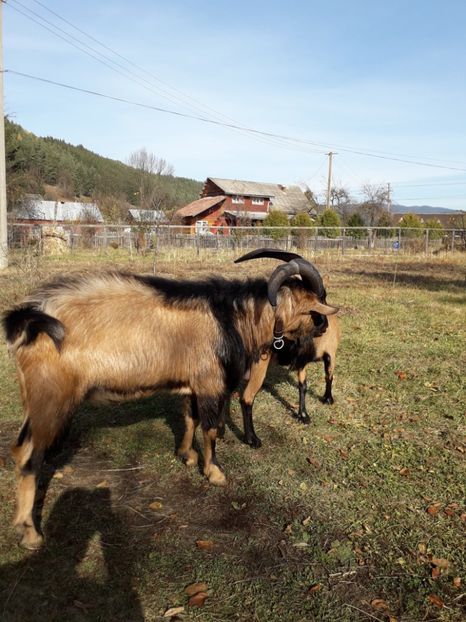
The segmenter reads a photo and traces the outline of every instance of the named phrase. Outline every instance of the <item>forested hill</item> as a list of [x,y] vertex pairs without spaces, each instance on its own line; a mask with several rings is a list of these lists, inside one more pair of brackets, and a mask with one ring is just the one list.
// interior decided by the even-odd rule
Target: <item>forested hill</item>
[[[154,174],[122,163],[96,154],[81,145],[75,146],[58,139],[50,137],[39,137],[25,130],[19,125],[5,117],[5,130],[8,200],[10,210],[16,207],[25,193],[31,193],[44,195],[57,193],[56,197],[49,196],[45,198],[65,198],[69,199],[87,197],[104,201],[128,202],[141,207],[170,211],[198,198],[202,187],[201,182],[168,174]],[[163,160],[155,158],[160,162],[167,164]],[[170,171],[170,167],[166,165],[165,170]]]

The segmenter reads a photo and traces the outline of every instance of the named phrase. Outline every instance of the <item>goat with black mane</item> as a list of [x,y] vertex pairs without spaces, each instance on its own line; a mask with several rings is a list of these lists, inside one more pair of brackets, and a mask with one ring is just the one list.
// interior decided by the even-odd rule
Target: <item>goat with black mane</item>
[[10,351],[15,356],[25,418],[13,450],[17,475],[17,505],[14,523],[25,548],[39,548],[43,539],[33,517],[37,480],[46,450],[58,436],[73,409],[84,400],[119,401],[151,395],[158,390],[169,390],[190,396],[191,408],[185,412],[186,432],[179,452],[188,464],[197,463],[197,455],[192,446],[194,431],[200,422],[204,439],[204,473],[212,484],[225,484],[225,477],[216,459],[216,437],[225,401],[250,368],[275,339],[278,331],[283,338],[293,340],[311,332],[315,315],[325,316],[333,314],[338,310],[322,302],[316,292],[317,284],[312,264],[291,262],[276,268],[269,279],[229,280],[215,277],[202,281],[176,280],[118,272],[90,273],[62,277],[40,287],[21,304],[4,315],[3,322]]

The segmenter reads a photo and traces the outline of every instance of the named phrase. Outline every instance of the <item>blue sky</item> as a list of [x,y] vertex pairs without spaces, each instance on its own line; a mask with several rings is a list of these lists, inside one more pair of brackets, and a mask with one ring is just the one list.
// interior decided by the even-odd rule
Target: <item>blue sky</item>
[[[306,183],[321,196],[325,190],[328,150],[334,150],[334,181],[357,196],[362,184],[392,183],[394,202],[466,208],[466,37],[466,3],[462,0],[373,0],[279,1],[135,0],[130,3],[119,0],[67,2],[52,0],[9,0],[3,8],[4,68],[150,105],[210,118],[228,118],[241,125],[322,145],[270,139],[60,88],[7,73],[5,77],[5,111],[19,123],[37,135],[49,135],[85,146],[102,155],[126,161],[131,152],[143,146],[174,164],[176,174],[203,180],[207,176],[287,183]],[[143,73],[44,9],[45,6],[149,73]],[[41,21],[37,14],[61,28],[64,41],[17,11]],[[68,44],[71,35],[91,46],[102,63]],[[452,168],[429,167],[391,160],[385,157],[428,163]],[[376,152],[382,159],[359,155],[350,151]]]

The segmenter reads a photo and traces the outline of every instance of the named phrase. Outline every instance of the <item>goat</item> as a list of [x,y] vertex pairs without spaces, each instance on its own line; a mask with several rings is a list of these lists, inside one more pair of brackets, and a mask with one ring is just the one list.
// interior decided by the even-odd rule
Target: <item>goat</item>
[[244,376],[246,370],[272,342],[278,325],[284,337],[292,339],[310,332],[314,323],[312,313],[331,315],[338,310],[321,302],[316,292],[315,274],[306,266],[293,261],[276,268],[269,279],[230,280],[214,277],[203,281],[175,280],[120,272],[92,273],[65,276],[42,286],[20,305],[5,313],[3,323],[10,351],[15,357],[25,418],[12,451],[16,462],[17,486],[17,504],[14,522],[23,546],[33,549],[40,548],[43,539],[33,518],[37,481],[45,451],[54,442],[72,410],[84,400],[119,401],[147,396],[162,388],[190,396],[192,409],[185,413],[186,431],[179,453],[188,465],[197,464],[197,453],[191,448],[196,425],[201,424],[204,440],[204,473],[212,484],[221,485],[226,481],[215,455],[217,431],[225,401]]
[[[324,361],[326,387],[322,402],[329,404],[334,404],[332,389],[336,353],[341,336],[339,321],[337,316],[333,315],[327,317],[313,312],[314,324],[309,334],[299,336],[293,340],[285,339],[283,344],[279,342],[280,350],[272,346],[269,352],[264,352],[259,361],[254,361],[249,371],[247,384],[242,393],[240,400],[243,418],[245,442],[251,446],[257,448],[263,444],[254,429],[252,414],[253,403],[258,392],[262,387],[269,364],[272,360],[282,366],[287,366],[292,370],[297,371],[299,392],[299,405],[297,417],[300,422],[308,425],[310,418],[306,409],[306,398],[307,390],[306,367],[311,362]],[[305,261],[301,256],[290,252],[267,248],[253,251],[235,260],[235,264],[252,259],[267,258],[280,259],[284,261],[300,260]],[[322,303],[326,303],[326,292],[320,275],[312,264],[308,264],[315,274],[316,291]]]

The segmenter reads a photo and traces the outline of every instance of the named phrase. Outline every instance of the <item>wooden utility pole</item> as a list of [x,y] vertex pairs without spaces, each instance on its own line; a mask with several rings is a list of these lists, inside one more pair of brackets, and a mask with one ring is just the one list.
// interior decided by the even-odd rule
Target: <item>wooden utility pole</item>
[[5,269],[8,265],[7,225],[6,179],[5,156],[4,112],[3,107],[4,96],[3,93],[3,51],[2,22],[3,0],[0,3],[0,270]]
[[332,165],[333,155],[337,154],[333,152],[328,152],[330,153],[326,154],[329,158],[328,177],[327,191],[327,195],[326,208],[329,209],[330,207],[331,184],[332,180]]
[[387,187],[387,209],[389,214],[391,214],[392,207],[391,196],[391,186],[390,182],[388,182]]

